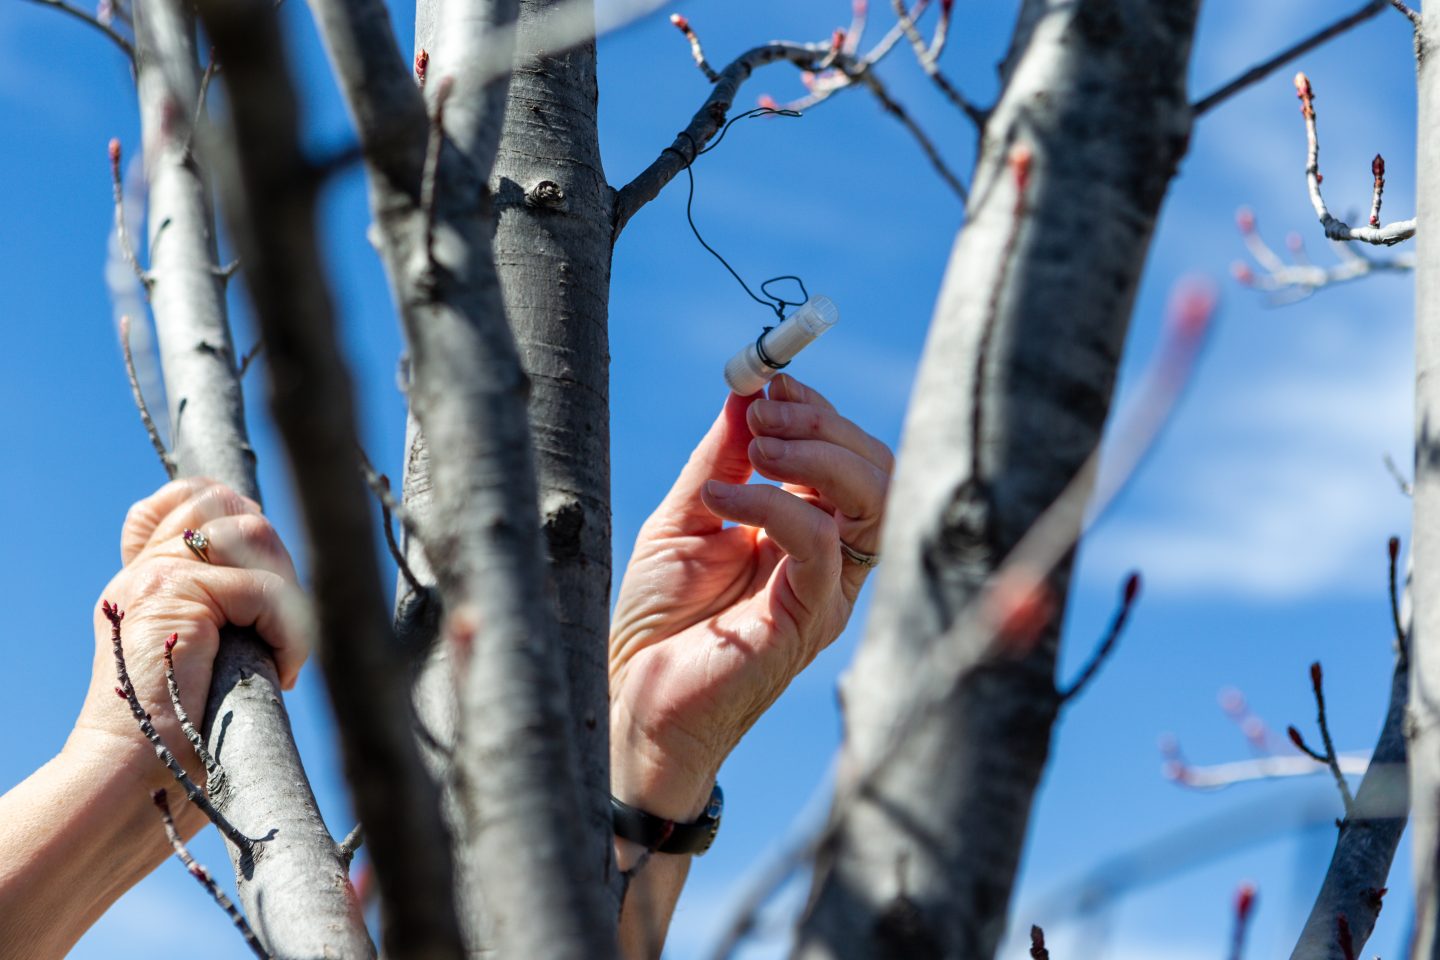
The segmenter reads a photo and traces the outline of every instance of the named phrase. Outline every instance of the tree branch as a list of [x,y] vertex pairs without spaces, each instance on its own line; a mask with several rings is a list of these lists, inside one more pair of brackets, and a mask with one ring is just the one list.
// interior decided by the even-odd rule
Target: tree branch
[[117,241],[123,256],[148,294],[154,279],[140,265],[130,238],[124,211],[124,194],[121,170],[121,144],[117,137],[109,140],[108,151],[112,181],[114,209],[114,224]]
[[1328,723],[1328,719],[1323,690],[1323,672],[1320,664],[1317,660],[1310,666],[1310,675],[1317,708],[1317,723],[1325,749],[1324,761],[1330,769],[1342,798],[1347,820],[1353,815],[1354,800],[1347,781],[1340,767]]
[[174,668],[173,650],[178,640],[178,634],[172,633],[165,643],[164,652],[165,676],[173,710],[184,734],[206,770],[206,792],[211,795],[222,794],[226,788],[224,769],[209,751],[200,732],[194,725],[183,705]]
[[1252,884],[1246,883],[1240,886],[1236,893],[1234,908],[1234,921],[1231,941],[1230,960],[1243,960],[1244,946],[1257,898],[1256,888]]
[[1405,251],[1386,258],[1378,258],[1361,253],[1348,243],[1332,240],[1332,245],[1339,258],[1339,263],[1323,267],[1305,259],[1303,243],[1298,234],[1291,234],[1288,240],[1293,260],[1288,263],[1264,242],[1256,226],[1254,215],[1248,208],[1242,208],[1237,214],[1236,221],[1250,255],[1263,270],[1258,274],[1242,261],[1235,261],[1230,270],[1237,283],[1271,294],[1269,300],[1272,305],[1287,305],[1307,298],[1326,286],[1355,280],[1377,273],[1413,271],[1416,261],[1413,251]]
[[1068,702],[1078,695],[1093,679],[1115,648],[1138,595],[1140,587],[1140,575],[1132,572],[1127,578],[1123,586],[1120,604],[1117,608],[1110,627],[1102,642],[1073,683],[1060,694],[1061,703]]
[[152,799],[160,814],[167,837],[176,856],[216,903],[227,914],[253,954],[261,960],[271,960],[271,956],[260,942],[243,915],[216,884],[207,869],[196,861],[187,849],[176,827],[170,810],[166,790],[160,789],[152,792]]
[[[170,412],[178,475],[215,477],[242,494],[259,500],[254,454],[245,431],[243,395],[236,372],[223,280],[217,276],[217,233],[205,159],[183,152],[186,129],[197,101],[201,70],[195,44],[195,23],[188,0],[133,0],[138,90],[149,200],[151,299]],[[364,958],[374,951],[347,884],[295,747],[271,651],[252,629],[222,628],[202,730],[212,753],[227,767],[226,790],[210,798],[227,819],[253,833],[275,830],[278,838],[265,845],[265,856],[253,859],[237,845],[229,845],[240,901],[279,956],[316,956],[322,942],[348,957]]]
[[1297,58],[1380,13],[1391,0],[1369,0],[1365,4],[1352,13],[1342,18],[1251,68],[1192,105],[1192,112],[1197,118]]
[[664,187],[687,166],[724,124],[739,88],[757,68],[778,61],[788,61],[803,69],[812,70],[829,49],[822,46],[791,43],[771,43],[751,49],[735,59],[719,73],[711,92],[684,130],[648,167],[617,192],[613,216],[616,238],[638,210],[657,196]]
[[949,80],[938,67],[939,54],[943,50],[954,0],[945,0],[941,5],[941,14],[932,43],[928,46],[905,7],[905,0],[893,0],[893,4],[901,29],[910,41],[921,67],[940,91],[971,120],[978,130],[982,130],[989,113],[971,103]]
[[[452,888],[451,842],[440,814],[437,788],[424,766],[413,736],[407,664],[391,632],[374,544],[369,498],[356,461],[358,445],[350,377],[343,364],[316,226],[316,181],[300,146],[298,107],[275,14],[262,6],[203,0],[198,7],[224,65],[237,178],[225,190],[226,210],[271,367],[271,409],[289,455],[312,559],[311,582],[318,622],[317,650],[336,717],[346,772],[360,821],[365,824],[381,897],[385,955],[396,958],[462,958],[465,954]],[[345,844],[332,844],[330,854],[343,871],[349,864]]]
[[[525,399],[526,383],[506,317],[492,252],[493,224],[487,183],[498,145],[510,66],[515,58],[515,1],[447,3],[438,43],[429,47],[426,90],[453,76],[455,89],[446,106],[446,144],[436,169],[433,244],[426,254],[426,216],[420,201],[427,118],[408,65],[397,53],[384,6],[370,0],[315,0],[318,20],[363,142],[399,142],[380,137],[381,114],[370,86],[389,92],[406,116],[405,156],[367,150],[372,204],[381,251],[408,338],[414,376],[409,398],[429,449],[436,521],[419,518],[453,625],[458,621],[483,620],[486,640],[455,660],[461,735],[454,752],[469,822],[464,864],[479,878],[487,909],[500,916],[524,916],[539,899],[551,904],[545,924],[501,924],[494,947],[503,955],[590,958],[613,950],[613,941],[594,932],[612,927],[582,839],[575,757],[540,553],[539,515]],[[541,30],[546,41],[575,28],[576,7],[560,3]],[[379,48],[381,60],[361,55]]]
[[139,412],[140,418],[152,445],[168,477],[174,479],[176,475],[176,465],[157,429],[144,398],[139,382],[130,341],[131,321],[129,315],[121,317],[119,327],[124,363],[133,398]]
[[205,792],[191,779],[182,766],[166,746],[153,724],[152,719],[139,700],[129,676],[123,650],[121,628],[124,612],[107,601],[102,601],[102,611],[112,626],[112,647],[118,683],[117,694],[126,701],[142,733],[151,744],[160,760],[171,772],[184,790],[187,797],[228,839],[244,852],[247,858],[253,856],[255,842],[231,823],[210,802]]
[[[1304,73],[1296,73],[1295,84],[1306,126],[1308,146],[1306,176],[1312,206],[1328,238],[1337,241],[1356,241],[1378,245],[1391,246],[1413,237],[1416,231],[1416,222],[1414,218],[1381,226],[1378,222],[1378,190],[1374,206],[1377,222],[1370,226],[1355,228],[1336,218],[1328,211],[1320,191],[1320,184],[1323,179],[1318,166],[1319,147],[1313,91],[1309,80]],[[1376,173],[1377,184],[1382,179],[1383,160]]]
[[110,40],[134,63],[136,58],[135,50],[131,43],[111,27],[101,21],[96,17],[62,0],[31,0],[31,2],[50,7],[86,23],[103,34]]
[[1290,960],[1345,960],[1334,936],[1336,917],[1345,916],[1360,947],[1369,937],[1379,913],[1393,859],[1408,818],[1409,804],[1408,775],[1404,729],[1409,679],[1408,661],[1397,656],[1386,715],[1366,772],[1357,789],[1349,815],[1338,836],[1332,858],[1311,911]]

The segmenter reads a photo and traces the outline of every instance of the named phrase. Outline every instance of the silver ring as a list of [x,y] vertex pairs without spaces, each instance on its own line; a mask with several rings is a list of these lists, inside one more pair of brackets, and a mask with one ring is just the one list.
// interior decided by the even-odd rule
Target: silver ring
[[857,550],[842,540],[838,541],[842,553],[847,560],[866,568],[873,568],[877,566],[880,558],[878,554],[868,554]]
[[198,530],[187,529],[183,532],[182,539],[187,548],[200,560],[207,564],[212,563],[207,553],[210,542],[206,536]]

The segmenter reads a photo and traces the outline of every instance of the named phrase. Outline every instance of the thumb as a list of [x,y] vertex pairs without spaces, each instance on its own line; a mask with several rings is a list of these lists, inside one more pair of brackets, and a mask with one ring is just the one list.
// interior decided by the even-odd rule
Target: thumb
[[763,395],[742,397],[732,393],[728,397],[720,414],[695,449],[653,519],[672,531],[690,533],[704,533],[723,528],[723,520],[715,516],[702,502],[701,493],[706,482],[713,479],[732,484],[745,483],[753,469],[747,452],[752,435],[745,416],[751,403]]

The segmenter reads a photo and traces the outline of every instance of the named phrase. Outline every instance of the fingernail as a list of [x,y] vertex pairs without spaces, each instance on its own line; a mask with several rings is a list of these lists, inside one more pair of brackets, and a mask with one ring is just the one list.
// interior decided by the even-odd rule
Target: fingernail
[[757,418],[762,425],[769,427],[783,427],[789,422],[789,411],[785,405],[769,401],[755,403],[754,407]]
[[769,437],[758,437],[756,442],[761,453],[766,459],[775,460],[782,458],[785,454],[787,445],[785,441],[777,438]]
[[710,480],[706,482],[706,491],[713,499],[722,500],[730,498],[733,494],[734,490],[732,486],[715,480]]

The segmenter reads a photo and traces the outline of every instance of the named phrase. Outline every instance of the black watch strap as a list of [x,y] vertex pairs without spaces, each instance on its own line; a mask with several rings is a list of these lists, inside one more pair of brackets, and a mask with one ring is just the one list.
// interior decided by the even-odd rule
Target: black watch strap
[[669,854],[703,854],[709,849],[719,829],[723,808],[723,793],[717,782],[706,807],[699,819],[691,823],[680,823],[652,815],[611,797],[612,818],[616,836],[638,843],[654,852]]

